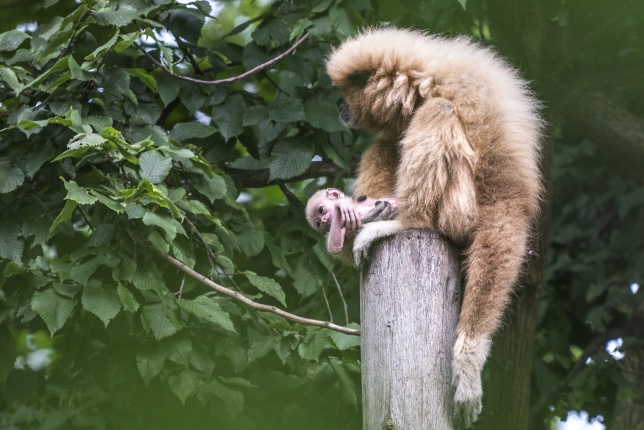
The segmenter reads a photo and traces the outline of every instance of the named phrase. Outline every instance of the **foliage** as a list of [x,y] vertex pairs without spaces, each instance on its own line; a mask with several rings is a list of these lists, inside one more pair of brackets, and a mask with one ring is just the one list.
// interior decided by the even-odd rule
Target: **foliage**
[[[555,183],[547,272],[536,342],[533,399],[539,400],[567,376],[592,338],[627,325],[642,294],[630,294],[628,284],[642,281],[642,186],[603,161],[602,146],[566,119],[564,89],[600,88],[633,112],[642,114],[642,87],[629,81],[629,71],[642,69],[641,24],[635,7],[622,10],[601,1],[489,2],[457,0],[353,0],[179,3],[171,0],[108,0],[24,2],[5,0],[0,18],[0,409],[1,428],[132,428],[319,429],[360,427],[359,338],[291,322],[273,314],[250,309],[229,296],[218,294],[147,249],[143,243],[256,302],[277,306],[301,316],[358,326],[358,282],[356,273],[328,257],[319,239],[306,225],[299,202],[323,185],[349,188],[354,160],[371,138],[347,130],[337,118],[338,93],[332,90],[322,64],[331,47],[361,27],[388,23],[453,35],[467,34],[496,46],[534,80],[556,134]],[[549,403],[561,417],[568,408],[583,408],[609,416],[621,380],[614,361],[601,353],[572,382],[556,392]],[[311,34],[295,51],[242,79],[235,78],[285,52],[307,34]],[[606,37],[616,21],[621,31],[612,38]],[[594,37],[586,35],[590,21]]]
[[[279,428],[319,415],[315,429],[358,422],[358,341],[347,335],[290,323],[276,316],[252,310],[225,296],[218,295],[149,252],[137,241],[146,240],[157,250],[258,302],[284,307],[302,316],[329,319],[320,288],[331,280],[329,271],[339,269],[319,250],[297,206],[275,205],[275,193],[262,205],[259,191],[245,190],[244,183],[226,173],[226,166],[269,171],[270,180],[281,181],[306,172],[314,155],[325,148],[339,165],[347,167],[355,151],[351,134],[341,125],[336,112],[337,93],[325,91],[329,85],[322,63],[339,26],[354,29],[344,8],[282,4],[247,7],[251,16],[216,41],[205,31],[217,20],[209,2],[180,5],[173,2],[126,1],[117,3],[84,2],[72,10],[53,1],[46,5],[50,18],[35,25],[19,26],[0,35],[2,120],[0,172],[0,237],[3,358],[0,371],[4,385],[2,425],[23,427],[200,428],[218,423],[227,428]],[[319,39],[256,75],[224,85],[200,84],[179,79],[173,74],[209,80],[233,77],[284,52],[308,30]],[[14,369],[14,360],[29,352],[15,346],[15,338],[50,336],[51,363],[35,371],[26,366]],[[334,307],[342,303],[335,287],[327,293]],[[356,300],[347,292],[354,321]],[[303,199],[305,184],[293,188]],[[330,20],[328,7],[339,17]]]
[[[614,406],[616,390],[621,386],[628,390],[614,354],[610,354],[604,346],[608,340],[624,337],[626,347],[635,340],[625,328],[638,307],[644,302],[642,294],[637,292],[635,285],[644,278],[644,268],[641,264],[644,253],[644,191],[641,186],[629,178],[611,172],[595,144],[573,133],[559,137],[558,142],[567,143],[556,148],[551,234],[546,277],[547,284],[542,302],[540,320],[541,327],[536,342],[538,357],[534,370],[535,391],[545,394],[560,382],[579,360],[589,362],[554,403],[556,415],[565,416],[569,409],[584,410],[610,418]],[[596,338],[603,339],[595,350],[590,352],[590,358],[581,354]],[[615,334],[606,338],[602,335],[610,330]]]

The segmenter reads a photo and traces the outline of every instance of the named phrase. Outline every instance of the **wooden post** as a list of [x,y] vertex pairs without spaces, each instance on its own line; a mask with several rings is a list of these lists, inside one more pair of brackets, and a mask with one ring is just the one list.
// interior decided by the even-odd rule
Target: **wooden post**
[[452,245],[436,232],[428,230],[409,230],[382,240],[374,246],[361,274],[362,381],[364,430],[453,430],[453,389],[451,383],[451,360],[459,309],[459,287],[460,275],[456,253]]

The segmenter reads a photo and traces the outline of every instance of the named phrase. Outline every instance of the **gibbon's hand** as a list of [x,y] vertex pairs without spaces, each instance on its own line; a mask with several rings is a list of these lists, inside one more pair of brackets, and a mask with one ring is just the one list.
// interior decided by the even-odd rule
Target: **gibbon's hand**
[[476,421],[482,409],[482,390],[481,373],[489,351],[491,342],[484,338],[474,340],[462,334],[457,337],[453,350],[452,369],[452,383],[455,389],[454,399],[455,417],[455,424],[462,428],[468,428]]
[[390,221],[377,221],[366,224],[355,238],[353,248],[353,253],[354,263],[356,267],[360,267],[367,258],[369,249],[371,245],[375,240],[392,235],[404,230],[402,224],[397,220],[392,220]]

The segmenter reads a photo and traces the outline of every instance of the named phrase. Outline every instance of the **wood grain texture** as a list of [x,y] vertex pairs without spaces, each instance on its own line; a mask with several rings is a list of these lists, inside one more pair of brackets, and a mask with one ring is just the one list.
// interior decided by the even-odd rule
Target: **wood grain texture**
[[408,230],[377,243],[371,251],[369,260],[362,270],[361,279],[362,378],[364,430],[449,430],[453,428],[452,415],[453,389],[451,383],[451,360],[459,309],[459,285],[460,277],[457,255],[451,244],[436,232],[428,230]]

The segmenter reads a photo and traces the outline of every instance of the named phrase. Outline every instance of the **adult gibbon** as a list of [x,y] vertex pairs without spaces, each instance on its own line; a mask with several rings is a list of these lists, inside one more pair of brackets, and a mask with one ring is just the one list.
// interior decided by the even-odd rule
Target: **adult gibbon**
[[481,411],[481,372],[489,352],[492,337],[500,323],[522,266],[532,225],[538,212],[542,188],[539,164],[542,121],[539,114],[539,105],[515,70],[496,54],[466,38],[449,39],[406,30],[385,28],[368,30],[346,41],[331,53],[325,67],[334,85],[341,91],[345,103],[340,113],[351,126],[377,132],[377,139],[362,156],[355,186],[356,195],[363,194],[373,198],[394,197],[398,199],[398,220],[366,223],[354,241],[354,259],[362,261],[372,240],[409,228],[435,229],[465,249],[466,284],[452,360],[452,375],[455,392],[456,421],[468,427]]

